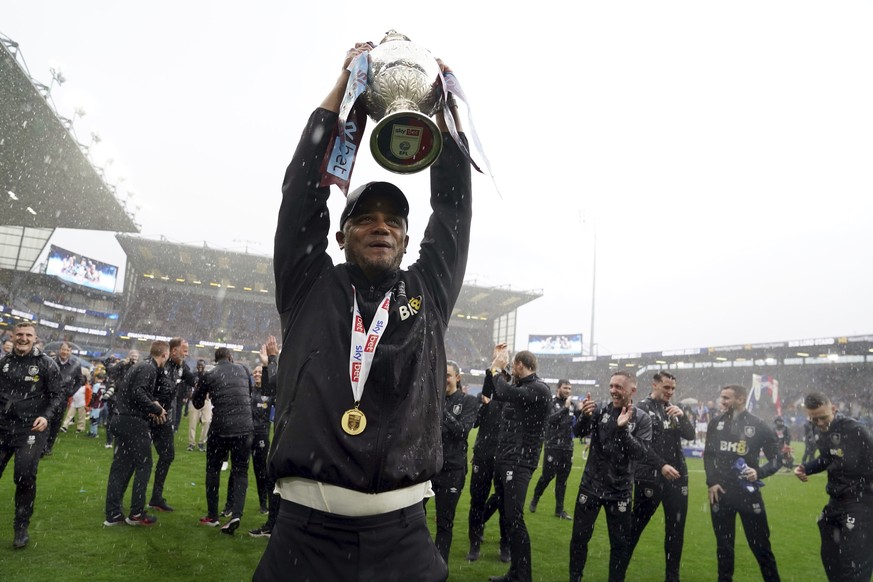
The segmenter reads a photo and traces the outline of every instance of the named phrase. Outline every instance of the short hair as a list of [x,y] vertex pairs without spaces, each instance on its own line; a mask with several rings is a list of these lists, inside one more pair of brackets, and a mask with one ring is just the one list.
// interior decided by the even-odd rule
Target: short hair
[[156,340],[151,345],[150,352],[150,356],[154,358],[160,356],[164,353],[169,351],[169,346],[168,342],[161,340]]
[[532,371],[536,373],[537,367],[537,359],[535,355],[529,351],[525,350],[517,353],[514,358],[514,362],[520,363]]
[[214,358],[216,362],[223,360],[230,360],[232,355],[231,350],[226,347],[220,347],[215,350]]
[[64,341],[60,344],[59,349],[65,347],[72,350],[72,347],[69,342],[65,341]]
[[740,399],[745,400],[747,395],[747,391],[745,387],[741,385],[729,385],[721,388],[721,391],[726,390],[732,390],[735,397]]
[[633,372],[622,370],[617,370],[612,373],[610,377],[617,376],[622,376],[626,378],[633,386],[637,386],[637,380],[635,375]]
[[172,337],[174,338],[170,339],[168,344],[170,350],[174,349],[178,347],[187,340],[181,337]]
[[804,399],[804,407],[809,410],[813,410],[822,406],[830,405],[831,403],[830,399],[823,393],[819,392],[813,392],[806,395]]
[[[14,324],[13,331],[14,331],[20,328],[28,327],[33,328],[36,332],[36,326],[35,322],[31,321],[22,321]],[[11,341],[11,338],[6,338],[8,339],[4,341]]]
[[653,380],[656,382],[660,382],[665,379],[676,380],[676,376],[669,372],[662,370],[660,370],[653,375]]
[[461,369],[458,363],[454,361],[450,360],[447,360],[447,366],[451,366],[453,369],[456,375],[461,375]]
[[567,379],[559,379],[557,385],[558,389],[559,388],[564,385],[571,385],[572,388],[572,386],[571,382]]

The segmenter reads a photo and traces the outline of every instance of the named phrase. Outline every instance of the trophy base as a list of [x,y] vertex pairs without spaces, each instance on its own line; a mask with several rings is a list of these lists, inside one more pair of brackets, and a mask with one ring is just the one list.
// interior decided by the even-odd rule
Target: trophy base
[[438,158],[442,148],[442,136],[436,125],[429,117],[415,111],[398,111],[387,116],[378,122],[371,134],[370,147],[373,156],[379,165],[392,172],[403,174],[415,173],[427,168]]

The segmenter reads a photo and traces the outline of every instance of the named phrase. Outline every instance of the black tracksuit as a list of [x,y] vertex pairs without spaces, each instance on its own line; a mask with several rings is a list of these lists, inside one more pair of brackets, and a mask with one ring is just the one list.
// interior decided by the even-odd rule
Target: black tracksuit
[[27,527],[34,509],[38,463],[48,437],[48,428],[40,432],[32,431],[34,421],[39,417],[43,417],[51,424],[65,399],[59,370],[54,360],[35,347],[29,353],[22,356],[17,355],[14,350],[0,358],[0,478],[11,457],[15,456],[13,479],[15,483],[15,513],[13,524],[15,531]]
[[476,417],[477,401],[474,396],[464,394],[461,390],[457,390],[451,395],[446,397],[442,422],[443,468],[432,480],[432,486],[435,494],[436,516],[436,528],[435,545],[447,564],[452,541],[453,525],[457,504],[463,489],[466,475],[468,436]]
[[[652,425],[652,439],[645,458],[636,465],[635,476],[632,532],[630,551],[632,555],[643,531],[659,506],[663,504],[665,524],[664,546],[667,582],[678,582],[680,564],[684,540],[684,532],[688,509],[688,472],[681,440],[695,440],[695,427],[686,414],[672,418],[667,415],[666,408],[669,404],[650,396],[637,405],[640,409],[649,414]],[[665,465],[670,465],[680,473],[680,478],[670,481],[660,472]]]
[[107,409],[106,424],[107,422],[106,441],[106,445],[111,445],[113,440],[112,431],[108,429],[116,412],[116,404],[117,400],[116,395],[127,373],[135,364],[127,360],[122,360],[107,368],[107,381],[108,385],[106,403]]
[[149,358],[134,365],[116,388],[116,414],[109,426],[115,438],[114,456],[108,480],[105,510],[107,521],[123,513],[122,508],[123,497],[132,476],[134,480],[130,506],[130,515],[137,515],[144,510],[145,500],[152,464],[149,414],[160,414],[161,408],[155,401],[163,368],[158,366],[153,359]]
[[[771,427],[746,410],[738,412],[728,411],[714,417],[708,425],[704,456],[704,465],[708,488],[719,484],[724,490],[718,502],[710,505],[711,517],[717,544],[718,582],[727,582],[733,579],[734,563],[734,545],[736,517],[739,513],[751,551],[757,560],[765,582],[772,582],[780,580],[775,557],[772,552],[769,537],[770,533],[762,496],[759,488],[740,477],[735,465],[741,457],[746,464],[757,471],[759,480],[776,473],[781,466],[777,441]],[[762,451],[769,462],[759,468],[759,459]]]
[[838,412],[825,433],[820,434],[818,441],[819,457],[802,465],[809,476],[826,470],[829,478],[825,489],[830,498],[818,521],[821,539],[821,559],[830,582],[869,582],[873,573],[873,438],[867,429],[857,421]]
[[504,403],[498,440],[495,469],[497,493],[502,499],[505,517],[508,529],[512,560],[507,579],[519,582],[530,582],[532,578],[531,549],[530,540],[524,519],[524,507],[528,488],[533,471],[537,468],[543,441],[545,423],[550,410],[551,396],[549,388],[534,374],[510,383],[501,376],[492,377],[493,394],[484,394]]
[[163,494],[164,486],[169,469],[175,457],[175,448],[174,444],[177,400],[177,395],[182,386],[193,386],[196,380],[184,360],[181,364],[177,364],[169,358],[160,374],[156,399],[167,412],[167,421],[162,425],[150,420],[150,431],[153,444],[158,457],[154,472],[154,480],[150,504],[166,504]]
[[550,482],[556,478],[555,489],[555,514],[559,516],[564,512],[564,503],[567,481],[572,467],[574,446],[573,429],[576,419],[571,409],[565,405],[568,400],[555,397],[552,402],[550,414],[547,420],[544,450],[543,472],[535,487],[532,504],[536,505]]
[[228,496],[232,503],[230,509],[234,518],[241,518],[247,490],[249,461],[253,434],[253,422],[251,404],[252,378],[247,368],[227,360],[219,360],[213,369],[204,374],[191,399],[196,409],[204,407],[206,396],[210,397],[213,407],[213,418],[207,441],[206,480],[206,490],[208,517],[218,518],[218,504],[221,466],[230,454],[232,491]]
[[632,525],[631,501],[634,471],[637,463],[644,459],[650,442],[652,429],[649,415],[638,407],[634,407],[634,415],[624,427],[617,426],[617,419],[622,411],[610,401],[599,404],[590,416],[578,411],[574,432],[579,437],[590,436],[591,440],[588,459],[581,479],[573,517],[573,530],[570,545],[570,557],[569,570],[571,582],[576,582],[581,579],[588,556],[588,544],[593,533],[596,520],[601,508],[605,508],[610,545],[609,582],[620,582],[624,579],[630,556],[630,536]]
[[[472,551],[478,549],[484,540],[484,525],[496,511],[500,512],[500,538],[501,548],[509,546],[508,534],[501,500],[496,493],[490,496],[495,479],[495,461],[503,403],[491,399],[488,403],[480,402],[474,427],[478,427],[471,463],[470,492],[470,503],[468,532]],[[484,382],[490,385],[492,381],[490,373],[487,373]],[[488,389],[489,393],[493,393],[493,387]]]
[[62,400],[58,405],[58,409],[53,415],[48,430],[48,436],[45,447],[46,453],[51,453],[61,427],[69,398],[75,394],[81,386],[85,384],[86,380],[81,370],[81,365],[78,359],[72,356],[65,362],[61,362],[58,356],[54,360],[60,371],[61,381],[63,392],[63,396]]
[[[275,240],[274,262],[277,306],[281,319],[283,348],[279,360],[274,439],[270,455],[270,471],[276,478],[299,477],[365,493],[382,493],[425,483],[442,467],[440,422],[445,394],[445,331],[464,278],[472,212],[471,165],[452,138],[444,133],[442,152],[430,169],[432,212],[421,245],[418,260],[407,268],[386,273],[379,281],[370,281],[354,262],[335,265],[326,251],[331,228],[327,203],[329,187],[319,187],[322,163],[333,140],[339,114],[320,108],[312,113],[286,172]],[[363,569],[377,568],[383,580],[393,575],[404,578],[444,579],[448,572],[428,534],[421,502],[403,510],[403,519],[387,514],[360,522],[383,524],[380,534],[392,559],[385,563],[377,552],[365,552]],[[255,574],[256,581],[291,575],[286,564],[295,562],[294,577],[324,577],[320,570],[367,547],[362,540],[343,543],[335,554],[324,555],[325,544],[313,538],[314,531],[298,523],[284,502],[275,531]],[[368,419],[363,433],[348,436],[340,425],[344,413],[355,406],[349,373],[354,299],[359,307],[367,330],[387,291],[392,291],[387,327],[377,347],[358,408]],[[324,518],[342,528],[351,520],[325,513]],[[424,545],[412,547],[399,541],[413,537]]]
[[268,455],[270,447],[271,412],[275,396],[276,380],[276,356],[268,356],[268,364],[262,367],[261,386],[252,386],[252,410],[254,433],[252,448],[252,463],[255,476],[259,501],[262,510],[269,507],[269,498],[272,494],[272,489],[275,483],[270,477],[267,467]]

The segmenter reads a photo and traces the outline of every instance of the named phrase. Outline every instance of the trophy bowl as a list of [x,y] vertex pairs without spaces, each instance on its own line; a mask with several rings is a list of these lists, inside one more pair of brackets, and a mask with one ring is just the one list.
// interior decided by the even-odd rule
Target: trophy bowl
[[367,114],[377,122],[371,134],[370,147],[373,157],[383,168],[396,173],[414,173],[427,168],[438,158],[442,148],[442,135],[431,117],[441,108],[443,94],[438,63],[429,51],[411,42],[407,37],[392,30],[388,32],[379,45],[370,51],[367,87],[363,96]]

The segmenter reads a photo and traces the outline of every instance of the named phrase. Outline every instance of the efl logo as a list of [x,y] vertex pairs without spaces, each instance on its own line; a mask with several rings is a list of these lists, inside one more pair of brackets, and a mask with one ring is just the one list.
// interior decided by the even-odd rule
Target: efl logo
[[360,377],[361,363],[359,362],[353,362],[351,372],[351,378],[353,382],[358,382]]

